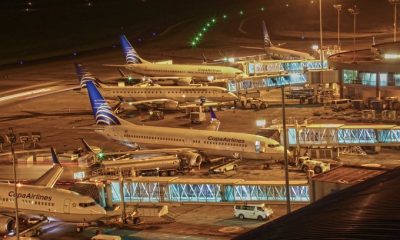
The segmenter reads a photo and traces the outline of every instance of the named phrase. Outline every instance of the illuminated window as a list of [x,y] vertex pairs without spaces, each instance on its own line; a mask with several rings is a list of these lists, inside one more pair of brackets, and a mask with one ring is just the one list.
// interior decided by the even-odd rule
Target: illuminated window
[[343,70],[343,82],[349,84],[354,84],[356,83],[357,75],[357,71],[353,70]]

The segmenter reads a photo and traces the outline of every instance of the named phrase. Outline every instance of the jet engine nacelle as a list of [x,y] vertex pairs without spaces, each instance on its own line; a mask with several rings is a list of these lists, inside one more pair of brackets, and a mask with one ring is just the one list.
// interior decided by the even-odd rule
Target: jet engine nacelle
[[184,78],[179,78],[176,83],[176,85],[181,86],[186,86],[191,84],[192,80],[192,78],[190,77],[182,77]]
[[182,157],[186,159],[191,167],[196,166],[200,166],[200,165],[204,159],[202,155],[198,153],[190,152],[186,152],[182,154]]
[[8,217],[4,216],[5,217],[0,217],[0,234],[7,234],[12,231],[14,227],[15,221],[12,217]]
[[168,101],[164,103],[164,109],[169,110],[174,110],[178,109],[178,107],[179,103],[175,101]]

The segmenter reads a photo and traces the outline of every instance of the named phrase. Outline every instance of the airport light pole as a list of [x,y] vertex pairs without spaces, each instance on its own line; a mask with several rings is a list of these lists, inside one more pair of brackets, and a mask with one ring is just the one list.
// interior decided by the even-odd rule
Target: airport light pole
[[359,13],[359,10],[355,4],[354,7],[348,9],[349,13],[353,15],[353,62],[355,62],[356,56],[356,17]]
[[337,11],[337,30],[338,28],[337,33],[337,42],[339,49],[341,48],[340,37],[340,13],[342,9],[342,5],[340,4],[334,4],[333,6]]
[[284,85],[283,83],[281,87],[282,107],[282,124],[283,130],[284,150],[284,155],[285,175],[285,186],[287,209],[287,213],[290,213],[291,211],[290,191],[289,182],[289,172],[288,168],[287,139],[286,117],[285,106],[285,102]]
[[394,29],[394,42],[398,41],[396,40],[397,36],[397,6],[400,2],[400,0],[388,0],[390,4],[394,5],[394,21],[393,25]]
[[320,77],[320,81],[323,82],[323,64],[324,60],[323,43],[323,30],[322,13],[322,0],[319,0],[319,12],[320,30],[320,62],[321,66]]
[[18,201],[17,195],[18,197],[17,190],[17,184],[16,165],[16,161],[14,149],[14,145],[16,142],[16,136],[14,133],[12,128],[9,128],[9,132],[7,136],[9,141],[11,145],[11,150],[13,161],[13,165],[14,185],[14,192],[15,212],[15,223],[16,239],[19,240],[19,224],[18,203],[17,199]]

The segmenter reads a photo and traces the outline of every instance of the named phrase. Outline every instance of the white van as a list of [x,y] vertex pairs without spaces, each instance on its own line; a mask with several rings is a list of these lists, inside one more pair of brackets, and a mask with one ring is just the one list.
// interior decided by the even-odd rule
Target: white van
[[338,111],[344,110],[350,108],[352,105],[351,99],[335,99],[337,100],[332,100],[329,104],[332,109]]
[[121,240],[122,238],[120,236],[110,235],[99,234],[97,235],[92,237],[91,240]]
[[259,204],[257,205],[235,205],[234,208],[234,217],[238,217],[242,220],[246,218],[250,219],[265,220],[269,219],[272,215],[273,211],[270,207],[266,207],[265,204]]

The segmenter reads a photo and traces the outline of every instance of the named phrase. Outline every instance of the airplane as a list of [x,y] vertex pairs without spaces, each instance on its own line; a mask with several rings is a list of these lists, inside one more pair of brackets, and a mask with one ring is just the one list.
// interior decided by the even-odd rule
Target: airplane
[[232,67],[222,66],[210,66],[201,64],[197,65],[191,64],[172,64],[152,63],[141,58],[137,53],[128,40],[125,35],[121,35],[120,38],[121,45],[125,56],[126,64],[124,65],[111,65],[107,64],[106,66],[123,67],[138,75],[151,78],[156,77],[166,77],[164,78],[174,77],[191,78],[197,81],[212,81],[216,79],[235,79],[245,77],[247,77],[243,71]]
[[86,84],[91,105],[97,126],[95,132],[99,133],[107,138],[112,139],[124,144],[136,144],[140,146],[157,147],[176,147],[189,148],[194,150],[187,152],[187,156],[190,160],[191,166],[199,165],[204,160],[206,156],[234,157],[239,158],[270,161],[273,160],[282,160],[284,151],[282,146],[276,141],[272,139],[256,135],[244,133],[189,129],[164,127],[148,126],[137,125],[122,119],[116,116],[95,85],[93,81],[88,81]]
[[80,64],[75,64],[76,70],[81,88],[85,88],[88,81],[93,81],[100,90],[106,99],[118,100],[124,102],[128,102],[129,105],[139,108],[142,106],[149,107],[164,108],[162,109],[174,110],[181,108],[195,107],[195,105],[210,106],[216,106],[224,103],[233,102],[239,98],[233,93],[224,88],[215,86],[190,85],[186,86],[162,86],[151,84],[142,84],[124,87],[107,85],[103,83],[89,72]]
[[53,148],[51,148],[53,166],[40,177],[31,184],[17,184],[17,193],[14,189],[14,184],[10,183],[0,183],[0,234],[7,234],[12,233],[15,223],[15,218],[13,214],[15,211],[15,197],[18,201],[18,207],[20,215],[28,217],[32,216],[42,220],[44,222],[50,219],[80,224],[86,224],[90,222],[95,222],[105,218],[119,216],[121,213],[116,211],[106,212],[106,210],[98,204],[91,197],[81,195],[75,192],[64,189],[54,188],[54,185],[64,171]]
[[242,48],[253,49],[257,49],[266,51],[266,54],[272,59],[293,60],[314,60],[315,58],[309,54],[307,53],[281,47],[273,45],[269,36],[265,22],[266,21],[262,21],[262,26],[264,38],[264,46],[263,48],[259,47],[241,46]]

